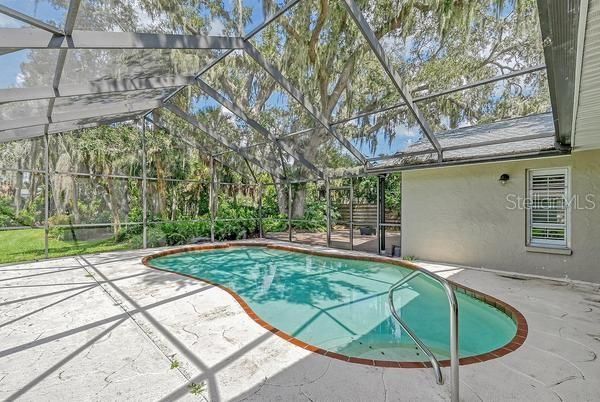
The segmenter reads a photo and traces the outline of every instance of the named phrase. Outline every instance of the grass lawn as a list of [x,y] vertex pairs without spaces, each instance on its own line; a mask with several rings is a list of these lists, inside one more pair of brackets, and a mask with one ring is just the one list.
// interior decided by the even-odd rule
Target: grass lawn
[[[44,258],[44,229],[24,229],[20,230],[0,231],[0,263],[7,263],[38,260]],[[112,239],[81,241],[76,242],[59,240],[49,237],[49,257],[57,257],[81,254],[86,254],[109,251],[131,249],[132,245],[129,241],[117,243]]]

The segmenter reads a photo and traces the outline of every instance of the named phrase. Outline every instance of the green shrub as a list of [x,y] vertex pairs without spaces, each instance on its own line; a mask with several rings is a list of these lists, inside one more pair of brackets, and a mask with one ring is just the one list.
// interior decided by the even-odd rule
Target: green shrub
[[[154,247],[160,247],[166,245],[161,231],[157,228],[148,228],[147,233],[147,246],[151,248]],[[131,241],[132,246],[136,248],[143,248],[143,238],[141,234],[135,236]]]
[[[147,243],[148,247],[156,247],[168,245],[170,246],[186,244],[196,237],[206,237],[210,236],[210,222],[176,221],[178,222],[160,222],[149,224],[147,231]],[[141,247],[143,242],[143,225],[132,225],[120,231],[117,237],[118,242],[130,241],[133,247]]]
[[19,225],[17,221],[17,217],[16,215],[10,198],[6,197],[0,197],[0,226],[4,227],[11,226],[15,226]]
[[17,214],[13,205],[13,201],[12,197],[0,197],[0,226],[27,226],[42,225],[44,217],[43,214],[43,210],[44,196],[38,196],[26,203],[23,209]]
[[[166,241],[163,233],[160,228],[156,227],[148,227],[147,232],[147,246],[151,248],[154,247],[161,247],[166,245]],[[143,244],[143,238],[141,233],[134,236],[130,241],[133,248],[142,248]]]
[[[292,228],[299,230],[313,232],[324,232],[327,228],[327,204],[325,200],[316,200],[312,201],[307,201],[305,208],[303,218],[292,220]],[[287,230],[288,220],[287,214],[279,214],[275,212],[273,207],[267,217],[263,217],[263,232],[282,232]],[[332,205],[331,213],[331,217],[333,224],[339,218],[340,214]],[[263,209],[263,216],[265,215]]]
[[303,220],[292,221],[292,227],[296,229],[314,232],[319,232],[326,231],[327,227],[327,208],[326,201],[314,201],[306,203]]
[[103,201],[100,197],[95,197],[85,202],[80,200],[77,204],[78,215],[81,222],[92,223],[106,223],[112,221],[112,216],[108,208],[105,207]]
[[67,236],[67,232],[71,229],[64,227],[51,227],[54,225],[68,225],[72,223],[69,215],[63,214],[55,214],[57,215],[50,216],[48,220],[50,226],[49,233],[48,231],[49,236],[57,240],[64,240]]
[[[117,237],[117,243],[129,243],[130,247],[134,249],[143,247],[143,229],[142,225],[135,225],[120,231]],[[163,232],[157,227],[149,226],[147,230],[147,247],[160,247],[166,245],[166,241]]]
[[[143,231],[143,225],[132,225],[128,226],[122,227],[116,237],[116,241],[119,242],[123,242],[133,238],[138,235],[141,235]],[[140,236],[140,240],[141,242],[141,238]]]
[[128,221],[131,222],[142,222],[143,220],[143,210],[140,206],[135,206],[130,209],[130,210],[128,214]]
[[244,205],[237,202],[228,202],[226,201],[219,204],[218,215],[215,225],[215,240],[234,240],[243,239],[256,236],[259,230],[258,223],[258,210],[255,206],[249,205]]
[[189,243],[194,237],[206,237],[210,236],[210,222],[206,221],[198,222],[185,221],[183,222],[166,222],[160,223],[158,227],[164,238],[167,245],[180,245]]
[[288,223],[287,222],[287,216],[283,215],[278,215],[275,217],[271,217],[263,218],[263,233],[274,232],[282,232],[287,230]]

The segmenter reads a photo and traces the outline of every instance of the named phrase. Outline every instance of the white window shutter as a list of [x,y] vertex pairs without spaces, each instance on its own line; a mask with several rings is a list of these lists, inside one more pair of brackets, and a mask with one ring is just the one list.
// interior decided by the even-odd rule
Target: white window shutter
[[568,169],[562,168],[560,169],[544,169],[528,171],[528,244],[532,246],[568,247],[569,225],[569,180]]

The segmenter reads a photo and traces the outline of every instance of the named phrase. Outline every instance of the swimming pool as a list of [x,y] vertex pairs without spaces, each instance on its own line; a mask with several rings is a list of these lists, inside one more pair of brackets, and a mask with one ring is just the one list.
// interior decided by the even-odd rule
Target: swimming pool
[[[266,326],[282,331],[279,335],[300,345],[311,345],[313,350],[339,358],[363,362],[428,362],[427,358],[390,315],[387,297],[388,288],[397,281],[412,272],[410,268],[380,261],[372,261],[316,255],[303,250],[289,250],[255,245],[214,248],[151,257],[145,262],[152,267],[183,274],[211,282],[231,291],[254,319]],[[515,339],[523,338],[522,333],[518,335],[514,309],[504,303],[490,301],[483,295],[458,287],[456,292],[459,304],[459,350],[462,363],[479,361],[505,354],[515,349]],[[420,275],[395,292],[395,303],[401,317],[441,361],[449,359],[449,312],[447,298],[440,285],[424,275]]]

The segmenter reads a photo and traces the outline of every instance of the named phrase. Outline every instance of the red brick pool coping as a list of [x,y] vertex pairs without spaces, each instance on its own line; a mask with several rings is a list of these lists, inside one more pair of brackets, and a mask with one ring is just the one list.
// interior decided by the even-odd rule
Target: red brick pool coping
[[[270,332],[295,345],[315,353],[347,362],[379,367],[398,368],[424,368],[431,367],[431,363],[418,361],[414,362],[379,360],[366,359],[348,356],[325,350],[306,343],[274,327],[261,319],[237,293],[227,287],[215,282],[206,279],[153,266],[149,263],[152,259],[163,256],[187,252],[245,246],[256,246],[328,257],[352,259],[386,263],[412,269],[420,268],[415,264],[407,261],[378,256],[365,256],[359,255],[345,256],[335,251],[328,252],[265,242],[251,242],[247,243],[226,243],[186,246],[163,251],[147,256],[142,259],[143,264],[153,269],[180,275],[208,283],[229,293],[239,304],[251,319]],[[515,323],[518,331],[509,343],[499,348],[484,354],[460,358],[460,365],[467,365],[486,361],[501,357],[518,349],[524,342],[528,333],[528,325],[523,314],[507,303],[478,291],[453,282],[449,281],[454,290],[475,298],[501,311],[510,317]],[[450,360],[438,361],[442,367],[450,367]]]

